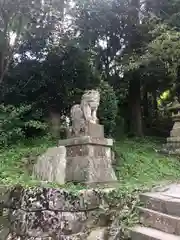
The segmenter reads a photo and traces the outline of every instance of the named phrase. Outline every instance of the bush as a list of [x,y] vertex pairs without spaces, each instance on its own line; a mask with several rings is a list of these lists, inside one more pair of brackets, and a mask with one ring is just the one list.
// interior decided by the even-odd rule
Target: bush
[[118,103],[115,92],[114,91],[112,87],[106,82],[102,81],[99,87],[99,89],[101,96],[100,95],[101,99],[100,102],[99,111],[98,113],[101,124],[103,124],[105,129],[105,134],[108,136],[112,136],[114,133],[115,128],[116,124],[116,119],[118,111]]
[[8,144],[26,137],[26,133],[29,131],[43,131],[47,128],[46,124],[42,122],[32,118],[31,111],[31,106],[27,106],[15,107],[11,105],[6,106],[4,105],[0,105],[0,145],[8,145]]

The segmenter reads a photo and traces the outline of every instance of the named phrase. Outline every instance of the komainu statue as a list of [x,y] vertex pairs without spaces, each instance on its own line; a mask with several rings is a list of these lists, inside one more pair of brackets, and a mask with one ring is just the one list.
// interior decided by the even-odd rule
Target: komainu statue
[[98,91],[96,90],[88,90],[90,91],[85,91],[81,99],[81,103],[79,104],[74,105],[71,109],[71,115],[72,125],[71,134],[75,136],[78,136],[81,132],[85,132],[86,130],[86,126],[87,122],[94,123],[94,124],[98,123],[97,115],[97,111],[99,106],[100,100],[100,95]]

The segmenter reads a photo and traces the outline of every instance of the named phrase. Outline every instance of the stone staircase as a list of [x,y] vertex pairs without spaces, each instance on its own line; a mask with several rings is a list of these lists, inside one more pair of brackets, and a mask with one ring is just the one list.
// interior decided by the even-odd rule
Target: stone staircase
[[175,194],[164,192],[156,192],[141,194],[140,197],[143,207],[139,207],[139,225],[138,225],[131,229],[131,239],[134,240],[180,240],[180,191]]

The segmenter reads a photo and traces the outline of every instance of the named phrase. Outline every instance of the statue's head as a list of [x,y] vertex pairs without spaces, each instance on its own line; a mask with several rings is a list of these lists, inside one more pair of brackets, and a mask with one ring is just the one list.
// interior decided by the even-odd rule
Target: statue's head
[[100,101],[100,95],[99,91],[95,90],[86,90],[81,99],[81,103],[85,103],[89,105],[91,108],[92,109],[97,109],[99,105]]

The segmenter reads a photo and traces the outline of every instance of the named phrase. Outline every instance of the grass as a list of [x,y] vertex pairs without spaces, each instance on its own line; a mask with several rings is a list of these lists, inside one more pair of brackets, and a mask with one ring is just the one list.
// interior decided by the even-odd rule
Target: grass
[[12,185],[18,184],[29,185],[33,184],[32,185],[37,183],[37,181],[32,178],[29,174],[29,170],[27,166],[26,157],[30,156],[34,156],[34,157],[42,153],[49,147],[53,146],[55,143],[48,138],[43,138],[41,139],[34,139],[13,145],[11,147],[5,148],[0,150],[0,182],[1,184]]
[[[120,187],[124,186],[128,187],[133,188],[138,185],[150,186],[165,181],[177,181],[180,177],[180,162],[177,158],[167,157],[159,154],[154,151],[155,148],[160,148],[162,143],[161,141],[153,139],[145,138],[143,139],[126,139],[122,141],[116,143],[116,150],[119,156],[117,162],[116,170],[118,178],[120,183]],[[47,138],[40,139],[36,139],[22,143],[17,144],[8,148],[0,149],[0,184],[10,185],[21,184],[26,186],[39,185],[39,182],[31,177],[28,170],[26,159],[25,157],[29,155],[36,156],[44,152],[47,148],[55,145],[55,142]],[[74,188],[74,186],[68,185],[66,187]],[[77,186],[80,188],[82,186]]]
[[137,139],[126,139],[122,142],[116,143],[116,150],[119,156],[116,169],[117,174],[121,184],[130,185],[132,186],[139,185],[149,186],[164,182],[173,181],[177,181],[180,177],[180,162],[178,158],[163,155],[156,152],[155,150],[160,149],[164,140],[160,139],[146,138],[141,139],[135,138]]

